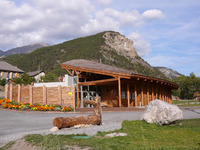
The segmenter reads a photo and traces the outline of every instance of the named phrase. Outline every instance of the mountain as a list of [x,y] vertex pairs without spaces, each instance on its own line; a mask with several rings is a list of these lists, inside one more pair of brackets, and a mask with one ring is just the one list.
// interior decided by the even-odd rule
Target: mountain
[[0,50],[0,56],[3,55],[4,51]]
[[48,73],[49,72],[54,73],[58,75],[66,73],[66,70],[62,69],[60,66],[61,63],[74,59],[81,59],[94,60],[98,62],[101,58],[102,63],[112,65],[129,70],[132,70],[133,72],[161,78],[166,78],[159,70],[153,67],[146,62],[140,57],[138,55],[137,51],[134,47],[134,42],[117,32],[107,31],[108,32],[103,32],[93,35],[72,40],[56,45],[45,47],[40,48],[28,54],[13,55],[5,57],[4,60],[14,65],[23,70],[28,72],[37,70],[39,67],[43,70]]
[[9,50],[2,53],[1,52],[0,50],[0,56],[4,55],[5,56],[17,54],[26,54],[31,52],[39,48],[49,46],[49,45],[42,43],[36,43],[38,44],[33,44],[25,46],[14,48]]
[[173,79],[177,77],[182,76],[182,74],[176,71],[169,68],[163,67],[155,67],[167,77],[171,79]]

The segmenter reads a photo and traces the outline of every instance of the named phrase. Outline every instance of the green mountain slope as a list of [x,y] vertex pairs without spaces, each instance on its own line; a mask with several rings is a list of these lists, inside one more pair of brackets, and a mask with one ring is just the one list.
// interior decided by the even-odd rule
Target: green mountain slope
[[[112,47],[107,45],[103,36],[107,32],[103,32],[95,35],[79,38],[56,45],[40,48],[36,50],[31,53],[22,55],[12,55],[4,58],[4,60],[12,64],[25,71],[33,71],[38,70],[38,67],[46,72],[52,72],[58,75],[62,75],[67,72],[59,66],[62,63],[74,59],[85,59],[99,61],[101,57],[102,63],[112,65],[126,69],[131,70],[136,73],[139,73],[155,77],[166,78],[159,70],[151,66],[141,58],[137,55],[138,56],[131,57],[123,55],[118,52]],[[116,34],[122,36],[118,33],[111,31],[110,33]]]

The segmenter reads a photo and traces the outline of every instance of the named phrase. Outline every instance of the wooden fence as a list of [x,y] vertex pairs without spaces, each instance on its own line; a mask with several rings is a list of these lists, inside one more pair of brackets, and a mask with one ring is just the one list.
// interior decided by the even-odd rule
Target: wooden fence
[[11,101],[15,101],[23,103],[28,103],[28,102],[32,104],[40,103],[41,104],[48,104],[52,105],[53,104],[57,104],[67,106],[65,105],[70,105],[75,108],[75,87],[71,86],[66,86],[48,87],[44,86],[40,87],[34,87],[31,85],[15,85],[15,86],[11,84],[10,85],[6,84],[5,89],[5,97],[6,99],[10,99]]

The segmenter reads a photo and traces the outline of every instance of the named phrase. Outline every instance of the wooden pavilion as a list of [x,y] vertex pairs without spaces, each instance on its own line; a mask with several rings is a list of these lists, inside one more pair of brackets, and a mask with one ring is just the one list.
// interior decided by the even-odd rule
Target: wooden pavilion
[[86,60],[80,59],[76,59],[78,60],[73,60],[65,62],[66,63],[61,64],[62,68],[65,68],[71,76],[75,76],[77,81],[77,90],[76,107],[79,108],[81,103],[81,107],[83,107],[82,100],[84,96],[84,92],[91,92],[90,89],[92,88],[82,88],[85,87],[95,87],[96,91],[96,96],[100,96],[102,104],[108,107],[129,107],[146,106],[151,101],[155,99],[159,99],[172,104],[171,91],[173,89],[177,89],[178,85],[172,82],[158,78],[156,78],[140,74],[137,74],[127,70],[104,64],[93,61]]

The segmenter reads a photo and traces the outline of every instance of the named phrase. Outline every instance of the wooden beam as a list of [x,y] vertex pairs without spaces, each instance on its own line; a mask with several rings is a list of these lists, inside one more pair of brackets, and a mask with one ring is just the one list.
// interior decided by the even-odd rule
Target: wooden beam
[[69,70],[65,68],[70,75],[73,76],[73,75]]
[[108,79],[100,80],[93,81],[83,82],[79,83],[79,85],[95,85],[107,82],[117,81],[120,79],[113,78],[112,79]]
[[127,83],[127,95],[128,107],[130,107],[130,96],[129,83]]
[[119,97],[119,107],[121,107],[121,79],[122,78],[118,77],[118,85]]
[[98,74],[106,75],[116,77],[118,77],[130,79],[132,75],[130,74],[117,72],[113,72],[104,70],[101,70],[89,68],[83,67],[73,66],[69,65],[61,64],[61,67],[65,69],[80,70],[78,71],[87,72]]
[[75,70],[76,74],[76,75],[80,75],[82,71],[79,71]]
[[79,75],[77,73],[77,108],[79,108]]

